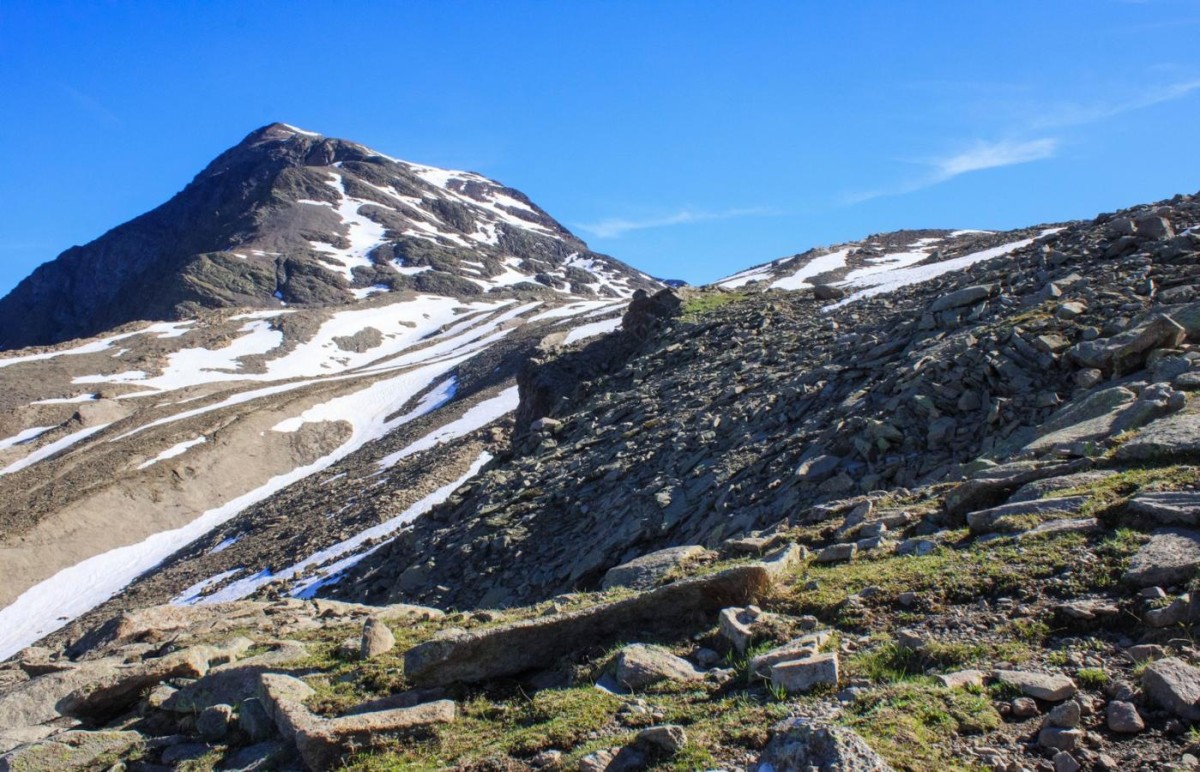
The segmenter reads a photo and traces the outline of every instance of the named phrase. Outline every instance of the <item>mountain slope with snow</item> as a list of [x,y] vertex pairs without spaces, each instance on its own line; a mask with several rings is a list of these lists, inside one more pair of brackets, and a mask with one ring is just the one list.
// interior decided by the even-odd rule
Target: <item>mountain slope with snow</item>
[[358,144],[275,123],[256,131],[216,159],[185,188],[163,205],[42,266],[0,301],[0,349],[45,344],[97,334],[134,320],[179,320],[213,308],[341,305],[376,294],[406,290],[459,298],[495,296],[618,298],[661,285],[613,258],[595,253],[520,192],[475,173],[445,170],[398,160]]

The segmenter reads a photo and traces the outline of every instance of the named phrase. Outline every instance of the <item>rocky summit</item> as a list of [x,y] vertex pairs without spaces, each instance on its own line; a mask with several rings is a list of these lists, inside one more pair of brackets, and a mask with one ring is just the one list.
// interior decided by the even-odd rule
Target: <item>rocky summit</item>
[[[0,769],[935,770],[1181,770],[1200,766],[1200,651],[1195,644],[1200,586],[1200,197],[1184,195],[1083,221],[1042,224],[1014,231],[906,230],[813,249],[743,270],[704,288],[668,286],[592,251],[520,194],[476,175],[399,162],[358,145],[272,124],[222,156],[168,204],[43,267],[3,303],[5,346],[38,345],[0,356],[0,662]],[[147,306],[136,287],[162,288]]]

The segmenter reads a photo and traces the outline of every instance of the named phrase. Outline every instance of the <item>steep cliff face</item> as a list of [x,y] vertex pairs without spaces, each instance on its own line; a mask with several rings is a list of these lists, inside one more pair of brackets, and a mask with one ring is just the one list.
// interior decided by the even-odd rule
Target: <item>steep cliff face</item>
[[314,135],[281,123],[257,130],[215,160],[172,200],[81,247],[73,247],[38,269],[0,302],[0,349],[48,344],[98,333],[131,321],[182,319],[208,308],[346,304],[369,295],[406,289],[457,297],[524,292],[546,296],[619,297],[661,285],[618,261],[595,253],[520,192],[473,173],[444,170],[396,160],[353,142]]

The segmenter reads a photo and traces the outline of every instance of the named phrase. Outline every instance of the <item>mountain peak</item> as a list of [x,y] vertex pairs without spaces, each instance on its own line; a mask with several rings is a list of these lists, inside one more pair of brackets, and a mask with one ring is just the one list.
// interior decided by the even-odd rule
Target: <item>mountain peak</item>
[[628,297],[635,289],[660,287],[657,282],[607,256],[597,254],[523,194],[481,175],[407,163],[354,143],[277,122],[258,128],[210,163],[185,189],[161,206],[38,268],[0,303],[0,348],[47,344],[94,334],[133,320],[181,320],[204,308],[350,304],[379,292],[414,291],[464,298],[483,294],[528,295],[551,298]]

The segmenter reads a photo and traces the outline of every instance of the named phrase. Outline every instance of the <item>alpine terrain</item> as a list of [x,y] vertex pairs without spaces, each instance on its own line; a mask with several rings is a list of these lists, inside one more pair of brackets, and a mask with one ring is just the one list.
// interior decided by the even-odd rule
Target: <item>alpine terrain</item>
[[890,770],[1120,770],[1200,767],[1200,601],[1193,603],[1200,548],[1200,196],[1183,195],[1082,221],[1040,224],[1016,231],[903,230],[807,251],[742,270],[703,288],[662,282],[590,249],[521,193],[478,175],[401,162],[354,143],[272,123],[220,156],[168,203],[41,267],[0,302],[0,702],[0,769]]

